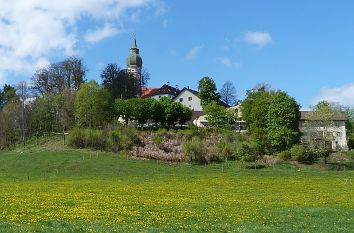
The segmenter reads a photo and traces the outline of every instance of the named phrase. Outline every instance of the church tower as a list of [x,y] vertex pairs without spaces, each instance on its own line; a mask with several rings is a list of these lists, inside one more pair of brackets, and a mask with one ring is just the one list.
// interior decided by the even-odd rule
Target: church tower
[[139,92],[138,96],[140,97],[141,93],[141,77],[142,63],[142,59],[139,54],[139,50],[137,46],[136,40],[136,36],[134,33],[134,38],[132,46],[130,50],[130,53],[126,61],[127,65],[127,72],[133,75],[135,78],[139,86]]

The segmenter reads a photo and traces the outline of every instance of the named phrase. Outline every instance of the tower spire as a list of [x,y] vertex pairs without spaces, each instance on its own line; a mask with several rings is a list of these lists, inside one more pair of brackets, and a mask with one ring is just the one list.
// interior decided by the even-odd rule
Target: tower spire
[[136,35],[134,32],[134,37],[132,47],[131,49],[138,49],[137,46],[136,39]]

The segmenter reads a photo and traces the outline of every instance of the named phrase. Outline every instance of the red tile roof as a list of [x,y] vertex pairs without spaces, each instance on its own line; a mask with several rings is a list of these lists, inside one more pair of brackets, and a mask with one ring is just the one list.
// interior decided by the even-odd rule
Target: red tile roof
[[159,88],[143,88],[142,91],[141,98],[148,98],[152,96],[161,89]]

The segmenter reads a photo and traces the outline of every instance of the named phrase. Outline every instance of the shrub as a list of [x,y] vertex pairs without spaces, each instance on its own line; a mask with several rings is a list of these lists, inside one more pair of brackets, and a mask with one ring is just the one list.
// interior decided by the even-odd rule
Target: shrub
[[293,159],[301,163],[311,163],[315,162],[319,155],[319,151],[316,150],[318,149],[306,148],[302,145],[294,145],[290,150],[291,155]]
[[184,155],[191,161],[195,161],[201,164],[208,164],[210,161],[204,148],[202,144],[202,143],[201,139],[197,137],[193,137],[191,140],[184,143],[183,142],[182,148]]
[[276,155],[279,159],[286,160],[290,160],[292,157],[291,151],[287,150],[283,150],[285,151],[278,152]]
[[69,135],[68,140],[69,145],[75,147],[79,148],[83,148],[85,147],[85,143],[84,141],[85,133],[82,131],[84,130],[79,128],[75,128],[71,130]]
[[295,145],[290,149],[290,153],[291,157],[295,159],[296,160],[302,156],[306,153],[306,148],[302,145]]
[[116,152],[120,150],[128,149],[134,144],[138,143],[137,136],[135,129],[126,128],[122,127],[119,127],[115,129],[98,130],[96,129],[88,129],[76,128],[71,130],[68,140],[70,145],[74,147],[83,148],[89,148],[99,150],[105,150],[112,151]]
[[228,130],[223,130],[222,133],[222,138],[219,144],[218,143],[219,152],[222,156],[228,159],[237,159],[237,152],[242,143],[243,142],[247,140],[247,139],[244,135]]
[[256,142],[252,141],[247,141],[249,142],[243,142],[237,151],[237,156],[241,161],[252,162],[256,161],[260,156],[260,148],[258,144]]

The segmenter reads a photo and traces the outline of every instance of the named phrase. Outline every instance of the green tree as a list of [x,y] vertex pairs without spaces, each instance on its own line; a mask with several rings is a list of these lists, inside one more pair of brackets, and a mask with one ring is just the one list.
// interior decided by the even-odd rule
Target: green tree
[[295,99],[289,96],[285,92],[281,91],[271,92],[270,96],[268,110],[266,114],[266,127],[267,137],[269,141],[273,151],[281,151],[292,148],[291,146],[298,143],[300,138],[299,125],[300,115],[299,106],[295,100]]
[[142,128],[143,124],[147,122],[147,120],[151,118],[150,105],[150,101],[147,99],[143,99],[133,98],[127,100],[127,107],[128,105],[131,109],[131,118],[137,122]]
[[159,101],[155,99],[150,99],[152,100],[150,105],[151,119],[151,120],[155,122],[155,126],[157,127],[159,123],[164,124],[165,120],[165,114],[164,109],[160,101]]
[[245,99],[242,103],[242,117],[246,122],[248,130],[253,136],[264,152],[270,152],[270,146],[268,142],[266,127],[267,128],[266,121],[267,123],[267,114],[269,106],[270,98],[270,91],[266,91],[265,88],[261,88],[256,90],[248,91]]
[[77,120],[78,125],[85,127],[98,127],[103,125],[110,120],[110,109],[109,111],[110,105],[109,100],[111,97],[107,90],[103,89],[96,81],[92,80],[81,87],[77,93],[75,100],[75,116]]
[[191,109],[187,107],[183,106],[180,104],[182,107],[182,111],[180,116],[179,117],[179,123],[180,125],[184,125],[187,122],[191,120],[193,113]]
[[242,103],[242,117],[246,122],[249,131],[256,140],[262,149],[263,154],[264,152],[270,153],[287,149],[298,142],[300,137],[298,124],[300,116],[299,110],[299,106],[296,102],[295,99],[289,96],[284,91],[273,91],[263,85],[258,88],[247,92],[247,97]]
[[348,107],[346,108],[344,108],[343,112],[347,118],[346,125],[348,144],[349,149],[354,149],[354,108]]
[[209,103],[212,101],[219,102],[220,100],[220,96],[217,92],[216,84],[212,78],[206,76],[199,80],[198,85],[199,97],[201,100],[201,104],[203,108]]
[[213,101],[209,102],[204,108],[204,111],[206,115],[207,115],[208,125],[215,127],[219,127],[223,126],[227,124],[227,119],[226,108],[222,106],[220,106],[217,102]]

